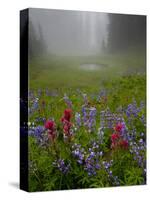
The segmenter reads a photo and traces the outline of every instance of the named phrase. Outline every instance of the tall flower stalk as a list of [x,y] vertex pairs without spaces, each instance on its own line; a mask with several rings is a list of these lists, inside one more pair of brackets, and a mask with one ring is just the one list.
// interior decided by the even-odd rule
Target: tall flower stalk
[[95,107],[91,107],[89,108],[85,106],[82,106],[83,123],[84,125],[87,129],[89,133],[90,133],[94,131],[95,131],[96,121],[96,109]]
[[71,121],[72,115],[72,110],[70,109],[65,109],[64,114],[61,119],[62,125],[63,123],[63,135],[65,140],[70,140],[72,138],[73,134],[73,128],[72,130],[73,125]]

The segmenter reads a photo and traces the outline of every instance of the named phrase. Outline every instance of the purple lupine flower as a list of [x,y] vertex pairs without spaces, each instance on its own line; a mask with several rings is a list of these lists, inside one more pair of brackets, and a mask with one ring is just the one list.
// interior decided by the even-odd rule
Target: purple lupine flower
[[40,122],[44,124],[45,124],[46,120],[46,118],[44,117],[36,117],[35,120],[35,122],[40,123]]
[[63,98],[68,107],[68,108],[72,108],[72,102],[66,94],[65,93]]
[[104,161],[102,163],[106,171],[112,166],[112,162]]
[[81,145],[75,144],[72,146],[73,151],[72,152],[73,156],[77,159],[77,163],[78,163],[83,166],[85,171],[87,172],[89,176],[96,175],[96,171],[100,169],[100,165],[99,161],[103,154],[103,152],[101,151],[99,151],[99,147],[98,143],[94,142],[92,142],[87,152],[83,147],[82,149]]
[[98,97],[97,96],[97,101],[100,101],[103,96],[104,98],[107,94],[106,89],[105,91],[104,89],[100,91]]
[[38,145],[45,148],[46,147],[47,147],[49,139],[48,140],[48,136],[49,135],[45,134],[45,128],[43,126],[39,126],[35,127],[33,126],[33,122],[32,125],[31,124],[28,128],[28,135],[35,137],[36,141]]
[[45,129],[43,126],[38,126],[34,128],[34,133],[35,137],[41,137],[43,132]]
[[96,122],[96,108],[92,107],[91,109],[90,107],[89,118],[89,132],[93,131],[94,126],[95,128]]
[[96,169],[100,169],[100,164],[98,163],[96,163],[95,167]]
[[72,146],[73,151],[72,152],[73,156],[77,159],[77,161],[79,164],[83,164],[83,161],[85,156],[84,152],[84,148],[81,148],[81,146],[76,144]]
[[81,117],[80,113],[76,112],[75,117],[75,121],[77,128],[80,128],[81,124]]
[[84,105],[83,104],[82,108],[83,122],[85,126],[87,125],[88,115],[87,116],[86,106]]
[[146,165],[146,161],[145,158],[144,153],[146,149],[146,144],[144,140],[142,139],[144,138],[140,138],[138,142],[135,142],[133,139],[133,142],[130,142],[130,152],[133,156],[134,159],[137,163],[139,167],[143,168],[143,171]]
[[85,153],[89,156],[86,156],[85,161],[84,168],[87,172],[89,176],[94,175],[96,175],[96,171],[100,169],[100,158],[102,157],[103,153],[100,151],[99,153],[99,146],[97,142],[96,144],[95,140],[93,143],[92,141],[90,148],[89,148],[87,153]]
[[100,129],[106,128],[105,127],[105,121],[104,117],[105,115],[105,111],[101,111],[100,116]]
[[96,122],[96,108],[94,107],[88,108],[84,106],[86,105],[82,106],[83,121],[84,125],[88,130],[88,132],[91,132],[95,130]]
[[34,98],[33,102],[32,103],[31,107],[28,107],[28,111],[29,115],[32,115],[36,110],[37,112],[37,110],[39,107],[39,99],[38,98]]
[[88,101],[87,94],[83,93],[82,95],[83,97],[85,107],[86,106],[88,105]]
[[54,165],[61,173],[66,174],[69,172],[70,168],[70,163],[67,163],[63,160],[65,159],[57,159],[59,160],[55,160],[53,163],[53,167]]
[[142,102],[141,101],[140,107],[138,107],[136,102],[134,99],[133,103],[129,104],[126,110],[126,114],[130,121],[132,119],[130,118],[134,118],[138,117],[138,115],[144,107],[144,103]]
[[141,110],[145,109],[145,105],[144,101],[141,101],[140,104],[140,110]]
[[122,123],[124,122],[123,115],[118,113],[116,114],[111,112],[109,108],[108,108],[105,110],[100,112],[100,128],[105,129],[103,128],[107,128],[112,129],[113,128],[115,124]]
[[92,157],[91,154],[85,159],[85,163],[84,168],[87,172],[89,176],[94,175],[96,175],[96,171],[100,169],[100,165],[98,157],[99,159],[99,156],[98,155],[92,152]]
[[112,176],[113,184],[117,186],[121,185],[120,184],[120,182],[118,176]]
[[140,121],[144,124],[142,125],[146,126],[146,120],[144,114],[140,117]]
[[112,171],[111,168],[113,164],[113,160],[109,160],[111,161],[104,161],[102,162],[104,169],[105,170],[107,174],[109,179],[112,181],[113,185],[117,185],[116,186],[120,185],[120,182],[117,176],[114,176]]

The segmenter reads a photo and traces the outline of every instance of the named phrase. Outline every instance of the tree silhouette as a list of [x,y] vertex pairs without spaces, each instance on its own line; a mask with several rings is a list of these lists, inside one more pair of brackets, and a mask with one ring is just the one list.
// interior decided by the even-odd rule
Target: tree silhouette
[[141,46],[145,47],[146,41],[146,17],[144,16],[136,15],[132,15],[114,14],[109,14],[109,24],[108,31],[109,29],[108,40],[108,48],[110,52],[114,52],[129,49],[127,48]]
[[35,57],[41,56],[47,54],[47,46],[45,41],[44,38],[41,26],[40,25],[39,23],[38,30],[39,31],[36,31],[34,26],[32,22],[30,20],[29,27],[29,58],[31,59]]

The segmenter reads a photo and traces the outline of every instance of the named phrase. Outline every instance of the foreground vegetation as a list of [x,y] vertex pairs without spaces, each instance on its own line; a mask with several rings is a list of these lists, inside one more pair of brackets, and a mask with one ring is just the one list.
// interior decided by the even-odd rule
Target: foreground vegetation
[[[71,189],[132,185],[146,184],[146,93],[145,95],[146,81],[145,72],[144,68],[145,64],[142,56],[125,56],[117,55],[119,56],[79,58],[60,58],[54,57],[50,60],[46,59],[35,60],[30,63],[30,80],[29,84],[30,88],[29,97],[29,121],[28,125],[29,131],[29,190],[33,191]],[[101,67],[97,70],[90,71],[80,69],[80,66],[85,63],[85,59],[87,63],[96,63]]]

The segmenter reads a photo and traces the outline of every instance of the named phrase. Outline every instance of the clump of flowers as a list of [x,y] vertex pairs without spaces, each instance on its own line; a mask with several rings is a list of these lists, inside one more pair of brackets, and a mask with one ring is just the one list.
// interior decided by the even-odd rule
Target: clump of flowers
[[35,127],[34,131],[34,135],[38,138],[39,138],[43,135],[42,134],[44,131],[45,130],[43,126],[38,126],[36,127]]
[[83,121],[84,125],[87,129],[89,133],[90,133],[95,130],[96,122],[96,109],[95,107],[91,107],[89,108],[83,105],[82,107]]
[[142,112],[145,108],[145,104],[141,101],[140,106],[138,106],[136,101],[134,99],[133,103],[129,104],[127,107],[126,111],[126,115],[128,119],[128,123],[131,125],[133,125],[134,118],[135,119],[138,117],[145,127],[146,125],[146,120],[144,114],[142,114]]
[[82,148],[80,144],[76,144],[76,142],[72,147],[72,155],[76,158],[78,163],[81,164],[85,163],[84,162],[85,157],[86,153],[84,148]]
[[146,147],[146,143],[142,137],[138,140],[140,141],[130,141],[130,152],[133,156],[133,159],[137,162],[139,167],[141,167],[144,171],[145,173],[146,171],[146,162],[145,153]]
[[120,181],[119,181],[118,177],[113,175],[111,168],[113,164],[113,160],[109,160],[111,161],[103,161],[102,164],[104,169],[107,174],[109,179],[112,181],[113,185],[117,185],[116,186],[120,185]]
[[123,124],[124,122],[124,120],[121,110],[119,111],[118,109],[119,113],[112,113],[109,108],[108,106],[106,109],[100,112],[100,128],[104,128],[102,129],[107,128],[112,129],[115,123],[116,124],[120,123]]
[[101,165],[100,167],[100,158],[102,157],[103,153],[102,151],[99,151],[99,145],[95,142],[94,141],[91,145],[91,146],[87,151],[78,144],[74,144],[72,147],[73,150],[72,151],[73,156],[77,159],[77,162],[81,165],[83,165],[84,169],[88,174],[89,176],[96,175],[96,171],[100,169]]
[[57,159],[59,160],[55,160],[53,163],[53,167],[54,166],[62,173],[66,175],[69,171],[70,169],[70,163],[67,163],[63,160],[65,159]]
[[114,127],[114,131],[115,131],[111,136],[111,148],[114,149],[120,148],[124,149],[128,149],[128,142],[126,138],[125,139],[124,131],[125,127],[124,123],[119,123]]
[[48,120],[45,122],[45,126],[44,124],[46,131],[47,129],[48,137],[52,142],[54,142],[57,136],[57,131],[55,122],[52,120]]
[[137,105],[136,101],[133,101],[133,103],[129,104],[126,110],[126,114],[128,118],[137,117],[139,113],[141,110]]
[[62,125],[63,123],[63,128],[64,138],[69,138],[70,139],[73,135],[73,131],[72,127],[73,125],[71,121],[72,114],[72,110],[70,109],[65,109],[63,117],[61,119]]
[[[45,134],[45,128],[42,126],[34,126],[33,128],[33,124],[31,127],[31,125],[27,125],[29,126],[28,129],[28,133],[30,136],[34,136],[36,140],[36,141],[38,144],[39,145],[43,147],[46,147],[47,145],[48,140],[48,136],[49,135]],[[30,124],[30,122],[27,123]]]
[[97,169],[98,171],[101,167],[100,163],[100,159],[103,155],[103,152],[101,151],[99,151],[99,145],[95,142],[93,142],[91,148],[88,149],[88,152],[85,160],[85,164],[84,168],[87,172],[89,176],[96,175]]

